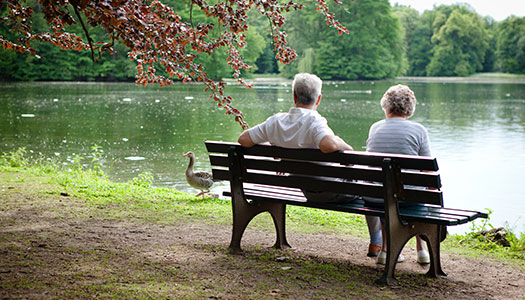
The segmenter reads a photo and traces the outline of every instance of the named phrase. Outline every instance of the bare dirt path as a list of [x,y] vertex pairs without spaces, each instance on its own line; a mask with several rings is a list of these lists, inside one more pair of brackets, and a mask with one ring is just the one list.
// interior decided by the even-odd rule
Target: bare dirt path
[[442,259],[445,272],[449,274],[448,278],[428,279],[421,275],[427,271],[415,262],[415,249],[405,248],[406,263],[398,264],[396,271],[400,280],[397,286],[387,287],[374,284],[374,279],[380,275],[382,268],[365,255],[367,241],[358,237],[327,234],[288,233],[289,242],[296,248],[292,251],[277,251],[269,249],[274,240],[273,231],[247,230],[243,240],[244,255],[230,255],[225,252],[231,233],[229,226],[203,222],[197,223],[189,221],[167,226],[136,219],[124,221],[103,217],[95,211],[86,209],[82,199],[61,196],[39,197],[23,191],[21,187],[3,188],[0,193],[0,200],[4,203],[0,212],[0,299],[70,299],[105,298],[134,299],[139,298],[162,299],[446,299],[525,299],[525,275],[522,267],[511,266],[503,262],[481,257],[471,258],[444,252]]

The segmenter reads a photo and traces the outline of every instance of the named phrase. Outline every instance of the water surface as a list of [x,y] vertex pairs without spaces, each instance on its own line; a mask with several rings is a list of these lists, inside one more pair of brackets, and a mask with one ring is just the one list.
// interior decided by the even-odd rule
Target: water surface
[[[210,170],[204,140],[235,141],[242,129],[209,99],[201,86],[176,84],[166,88],[150,87],[145,88],[129,83],[5,83],[0,85],[0,152],[13,151],[23,146],[33,155],[39,155],[68,164],[78,155],[89,158],[93,144],[100,145],[104,151],[104,168],[113,181],[126,181],[148,171],[154,176],[154,185],[170,187],[189,192],[197,192],[185,182],[184,172],[188,161],[183,155],[187,151],[196,152],[196,170]],[[415,92],[418,104],[413,120],[422,123],[429,131],[432,151],[440,164],[446,206],[483,210],[487,208],[493,210],[491,222],[496,225],[506,225],[525,233],[525,197],[521,188],[525,179],[525,83],[506,82],[424,82],[420,80],[401,79],[396,81],[356,82],[324,82],[322,103],[318,111],[327,118],[334,131],[357,150],[364,150],[370,125],[384,116],[379,104],[380,97],[390,85],[400,83],[408,84]],[[288,111],[291,105],[291,82],[285,80],[258,83],[250,90],[230,84],[226,91],[233,97],[236,107],[245,113],[247,122],[252,126],[263,121],[275,112]],[[219,194],[225,184],[216,184],[213,191]],[[452,231],[467,230],[469,225],[462,225]]]

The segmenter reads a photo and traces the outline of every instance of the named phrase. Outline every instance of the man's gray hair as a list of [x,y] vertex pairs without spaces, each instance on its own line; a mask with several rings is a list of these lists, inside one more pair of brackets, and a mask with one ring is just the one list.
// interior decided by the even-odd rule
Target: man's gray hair
[[385,93],[380,101],[382,109],[387,113],[408,118],[412,116],[415,111],[417,101],[415,96],[413,92],[409,87],[404,85],[399,84],[389,88]]
[[292,85],[292,88],[297,104],[309,106],[314,105],[321,94],[322,80],[317,76],[312,74],[304,73],[299,73],[295,75]]

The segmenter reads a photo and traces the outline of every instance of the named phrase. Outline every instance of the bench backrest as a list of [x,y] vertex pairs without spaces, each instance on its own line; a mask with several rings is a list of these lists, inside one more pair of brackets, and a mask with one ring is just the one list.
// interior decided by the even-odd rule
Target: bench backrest
[[326,154],[316,149],[288,149],[267,145],[258,145],[248,148],[243,147],[236,143],[209,141],[204,142],[208,150],[214,178],[220,180],[226,180],[231,181],[235,175],[240,182],[263,184],[282,187],[298,188],[310,191],[327,191],[335,193],[343,193],[378,198],[384,198],[383,184],[385,177],[384,162],[389,159],[389,165],[395,165],[399,185],[398,194],[398,200],[416,203],[425,203],[443,206],[443,196],[440,190],[441,184],[436,158],[427,157],[355,151],[342,151]]

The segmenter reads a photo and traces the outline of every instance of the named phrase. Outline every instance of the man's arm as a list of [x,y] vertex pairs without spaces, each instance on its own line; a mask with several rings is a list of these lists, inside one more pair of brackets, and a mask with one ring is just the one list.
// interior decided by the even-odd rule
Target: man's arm
[[334,135],[329,134],[324,137],[323,138],[319,144],[319,146],[320,150],[324,153],[328,153],[333,152],[340,150],[353,150],[353,148],[345,142],[339,137]]
[[244,130],[246,131],[242,132],[238,139],[238,143],[242,146],[247,147],[251,147],[255,145],[255,144],[252,140],[248,131],[249,130]]

